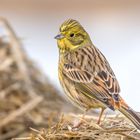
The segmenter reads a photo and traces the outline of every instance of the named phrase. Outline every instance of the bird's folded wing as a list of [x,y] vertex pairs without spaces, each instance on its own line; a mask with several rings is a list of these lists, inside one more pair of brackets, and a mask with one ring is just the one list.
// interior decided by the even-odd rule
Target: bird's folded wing
[[64,64],[63,72],[67,77],[73,81],[77,82],[78,83],[89,83],[93,81],[93,75],[87,71],[78,69],[79,68],[76,68],[69,64]]
[[85,70],[81,70],[71,65],[67,64],[65,64],[64,67],[63,72],[66,76],[68,78],[74,82],[75,82],[75,89],[76,87],[79,91],[80,89],[82,93],[89,97],[94,98],[100,102],[107,106],[113,110],[114,110],[115,106],[114,102],[119,102],[120,98],[119,94],[118,94],[120,90],[119,87],[118,83],[114,75],[113,77],[110,73],[103,71],[97,72],[99,73],[92,74]]

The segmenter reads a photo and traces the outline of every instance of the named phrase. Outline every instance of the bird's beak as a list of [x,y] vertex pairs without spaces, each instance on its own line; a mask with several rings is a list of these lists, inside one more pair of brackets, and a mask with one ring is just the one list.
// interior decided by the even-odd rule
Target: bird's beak
[[54,37],[54,38],[58,40],[64,38],[64,35],[60,34],[59,34]]

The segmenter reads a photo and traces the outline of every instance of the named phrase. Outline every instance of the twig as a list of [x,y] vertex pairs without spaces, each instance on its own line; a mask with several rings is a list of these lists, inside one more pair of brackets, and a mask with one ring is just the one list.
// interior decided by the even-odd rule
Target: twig
[[134,140],[140,140],[140,138],[130,135],[129,135],[125,133],[118,132],[118,134],[125,136],[130,139],[130,138]]
[[11,85],[10,85],[2,90],[0,92],[0,98],[5,98],[7,94],[13,90],[18,89],[19,89],[21,85],[17,82],[15,83],[14,83]]
[[15,33],[9,24],[6,19],[2,18],[0,20],[3,25],[4,26],[7,33],[10,38],[10,41],[12,45],[11,50],[13,54],[14,59],[17,64],[18,67],[23,79],[24,79],[26,87],[27,87],[27,92],[28,90],[31,96],[32,97],[36,96],[36,92],[35,94],[34,90],[32,86],[32,83],[30,79],[29,73],[26,65],[24,61],[24,57],[23,53],[20,53],[24,51],[22,50],[21,52],[21,47],[22,45],[20,41],[18,39]]
[[8,68],[13,62],[14,61],[10,58],[7,58],[5,61],[0,64],[0,71],[4,71],[5,69],[9,69]]
[[12,138],[12,140],[31,140],[31,137],[26,137],[24,138]]
[[4,127],[6,125],[12,121],[17,119],[16,118],[20,116],[25,113],[26,113],[36,107],[43,99],[43,98],[39,96],[37,97],[36,97],[33,99],[29,101],[25,104],[23,105],[18,109],[9,114],[7,117],[0,121],[0,128]]

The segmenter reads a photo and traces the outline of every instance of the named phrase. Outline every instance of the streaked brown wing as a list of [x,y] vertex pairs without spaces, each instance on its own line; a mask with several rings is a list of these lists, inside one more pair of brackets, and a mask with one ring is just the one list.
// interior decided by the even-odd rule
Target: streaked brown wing
[[104,71],[101,71],[95,74],[92,74],[87,71],[78,69],[79,68],[74,68],[74,66],[69,64],[65,64],[64,67],[63,72],[67,78],[68,78],[74,82],[75,82],[75,85],[78,90],[82,90],[80,91],[87,96],[91,97],[96,99],[107,106],[111,109],[113,110],[117,107],[114,106],[116,105],[115,102],[119,102],[120,98],[119,94],[118,94],[120,89],[119,88],[118,82],[117,82],[116,78],[109,73]]
[[96,96],[97,99],[102,102],[110,108],[110,109],[115,110],[115,108],[119,108],[120,107],[121,99],[120,95],[119,94],[120,90],[117,80],[114,76],[110,75],[110,73],[101,71],[101,72],[97,74],[94,78],[92,82],[87,84],[81,83],[80,88],[81,89],[84,91],[86,91],[85,94],[90,93],[90,95],[94,97]]
[[74,68],[74,66],[69,64],[64,64],[63,71],[64,74],[70,79],[75,82],[82,83],[89,83],[93,81],[93,77],[92,74],[91,74],[87,71],[81,70],[77,68]]
[[120,88],[117,80],[115,76],[110,74],[108,71],[103,71],[103,70],[97,73],[99,74],[96,75],[94,80],[98,83],[103,83],[101,85],[105,88],[107,89],[110,94],[118,94],[120,92]]

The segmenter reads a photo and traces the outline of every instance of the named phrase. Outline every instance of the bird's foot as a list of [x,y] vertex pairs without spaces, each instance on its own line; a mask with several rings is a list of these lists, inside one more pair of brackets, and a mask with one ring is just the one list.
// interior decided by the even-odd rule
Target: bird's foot
[[83,121],[81,120],[79,121],[75,121],[73,124],[72,130],[73,128],[74,130],[80,128],[80,127],[83,123]]

